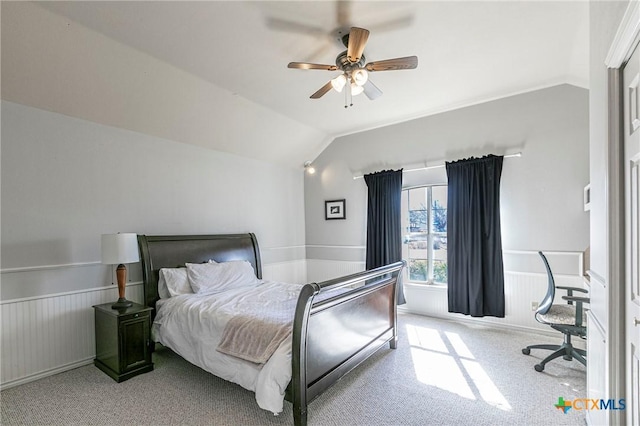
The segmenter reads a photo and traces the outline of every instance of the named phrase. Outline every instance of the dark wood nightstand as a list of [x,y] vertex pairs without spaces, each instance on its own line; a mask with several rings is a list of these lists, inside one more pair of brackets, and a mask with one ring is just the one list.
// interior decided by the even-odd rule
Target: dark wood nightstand
[[111,309],[113,302],[94,306],[95,316],[96,357],[93,364],[119,383],[136,375],[154,370],[151,356],[150,327],[151,314],[152,308],[135,303],[130,307],[122,309]]

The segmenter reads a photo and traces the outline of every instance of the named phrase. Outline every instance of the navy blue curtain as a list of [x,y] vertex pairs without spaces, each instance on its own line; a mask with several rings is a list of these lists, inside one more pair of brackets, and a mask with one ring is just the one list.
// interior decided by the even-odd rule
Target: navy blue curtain
[[[401,213],[402,169],[395,171],[383,171],[365,175],[364,179],[368,188],[367,236],[366,249],[366,266],[367,270],[402,260],[402,236]],[[405,304],[401,277],[399,277],[397,288],[397,304]]]
[[445,163],[448,180],[447,233],[448,255],[448,312],[460,313],[477,317],[487,316],[504,317],[505,311],[504,280],[500,221],[500,182],[503,160],[502,156],[489,155],[482,158],[474,158]]

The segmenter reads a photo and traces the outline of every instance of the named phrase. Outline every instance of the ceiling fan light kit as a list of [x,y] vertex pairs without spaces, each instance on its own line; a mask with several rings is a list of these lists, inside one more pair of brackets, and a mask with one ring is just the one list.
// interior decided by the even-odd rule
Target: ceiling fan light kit
[[363,87],[359,85],[354,82],[352,82],[351,85],[351,92],[352,96],[355,96],[360,94],[364,91]]
[[342,74],[331,80],[331,82],[333,89],[337,91],[338,93],[342,92],[344,86],[345,86],[347,79],[345,75],[346,74]]
[[287,68],[317,70],[339,71],[343,73],[330,81],[309,97],[313,99],[318,99],[332,89],[340,93],[348,82],[351,90],[345,90],[345,108],[353,105],[351,98],[363,92],[372,101],[382,95],[382,91],[370,81],[368,73],[371,72],[410,69],[415,69],[418,64],[418,56],[412,56],[367,63],[363,54],[365,45],[369,36],[369,30],[356,27],[352,27],[349,34],[345,35],[342,40],[347,49],[336,57],[336,65],[329,65],[298,62],[290,62]]
[[352,74],[353,82],[359,86],[362,86],[367,82],[368,78],[368,72],[364,69],[358,69],[352,72]]

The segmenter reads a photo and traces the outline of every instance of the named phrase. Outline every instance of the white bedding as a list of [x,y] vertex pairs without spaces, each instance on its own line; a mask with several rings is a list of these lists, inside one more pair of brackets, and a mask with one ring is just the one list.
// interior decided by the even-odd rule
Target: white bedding
[[221,353],[216,350],[226,324],[233,315],[258,312],[273,304],[281,303],[292,298],[297,299],[302,286],[295,284],[289,284],[264,281],[257,285],[228,290],[214,294],[187,294],[157,301],[157,314],[152,327],[153,340],[170,348],[190,362],[219,377],[237,384],[255,393],[256,400],[259,406],[276,414],[283,410],[284,393],[291,378],[291,336],[285,339],[268,361],[264,364],[257,364]]

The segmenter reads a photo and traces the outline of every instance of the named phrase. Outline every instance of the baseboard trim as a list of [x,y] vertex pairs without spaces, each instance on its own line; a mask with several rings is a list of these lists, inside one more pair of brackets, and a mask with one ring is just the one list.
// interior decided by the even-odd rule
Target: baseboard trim
[[46,370],[8,382],[0,384],[0,391],[4,390],[41,379],[57,374],[87,365],[93,364],[94,357],[88,358],[71,363],[61,366]]
[[427,315],[423,313],[414,312],[402,306],[398,306],[397,310],[399,313],[403,313],[417,315],[449,321],[456,322],[465,322],[471,324],[480,324],[484,326],[506,330],[514,330],[519,331],[552,337],[558,337],[559,333],[554,331],[548,331],[536,328],[513,324],[506,324],[485,320],[478,318],[454,317],[442,315]]

